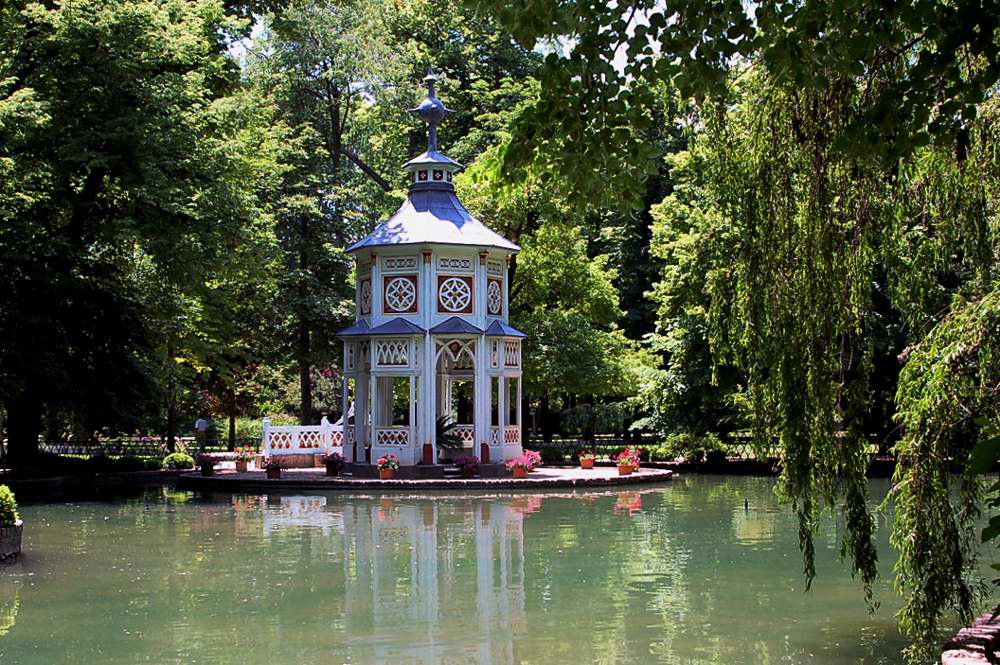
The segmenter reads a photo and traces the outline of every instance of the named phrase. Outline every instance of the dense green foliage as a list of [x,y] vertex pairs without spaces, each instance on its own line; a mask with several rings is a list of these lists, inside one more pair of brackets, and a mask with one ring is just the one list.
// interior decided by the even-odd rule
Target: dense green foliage
[[452,0],[223,2],[219,0],[82,0],[70,4],[17,0],[0,8],[0,353],[0,402],[11,462],[24,470],[38,464],[38,435],[58,439],[122,433],[165,433],[170,442],[199,415],[228,421],[229,439],[258,432],[259,417],[282,423],[339,416],[340,352],[333,333],[353,316],[352,264],[343,250],[397,206],[407,186],[400,164],[424,147],[424,131],[405,113],[423,94],[417,83],[430,63],[441,75],[437,92],[456,112],[441,126],[441,145],[468,168],[456,183],[469,210],[524,249],[509,265],[512,324],[529,334],[524,347],[526,421],[545,436],[646,431],[660,437],[656,457],[717,455],[738,438],[781,460],[780,493],[798,513],[806,577],[814,576],[812,535],[823,512],[840,512],[846,522],[841,549],[872,603],[876,564],[864,473],[872,453],[894,451],[900,460],[892,493],[898,588],[908,600],[900,620],[925,650],[949,608],[967,616],[978,599],[971,526],[982,500],[971,459],[983,427],[998,426],[1000,164],[997,96],[1000,11],[995,2],[764,2],[698,1],[674,3],[458,2]]
[[0,525],[14,525],[20,518],[17,509],[17,505],[15,497],[13,493],[7,485],[0,485]]
[[188,454],[176,452],[168,455],[163,459],[162,465],[164,469],[175,470],[194,469],[194,459]]
[[[653,380],[653,414],[677,414],[678,396],[696,400],[718,388],[687,428],[723,429],[719,422],[746,417],[762,450],[777,443],[782,463],[781,494],[798,511],[806,577],[814,576],[812,533],[823,509],[839,509],[847,522],[842,549],[870,595],[876,565],[864,475],[870,453],[894,443],[901,460],[892,501],[897,508],[893,539],[901,553],[896,582],[908,601],[900,620],[918,641],[914,656],[930,653],[943,610],[952,605],[967,617],[975,595],[963,577],[975,559],[965,539],[976,502],[967,464],[979,417],[997,422],[995,384],[989,382],[991,321],[984,318],[996,289],[998,236],[994,89],[1000,77],[997,4],[991,3],[772,2],[745,7],[735,2],[584,4],[531,1],[512,3],[483,2],[524,44],[554,38],[567,45],[546,57],[538,102],[518,118],[509,148],[495,166],[522,179],[561,175],[566,190],[587,198],[610,187],[627,202],[638,203],[640,175],[653,172],[657,159],[645,137],[662,83],[669,80],[692,105],[693,156],[703,197],[676,191],[658,211],[654,249],[669,262],[653,296],[662,304],[655,343],[665,355],[665,368]],[[949,502],[950,470],[966,470],[962,503]],[[936,372],[929,370],[947,345],[954,345]],[[887,426],[895,411],[898,429]]]

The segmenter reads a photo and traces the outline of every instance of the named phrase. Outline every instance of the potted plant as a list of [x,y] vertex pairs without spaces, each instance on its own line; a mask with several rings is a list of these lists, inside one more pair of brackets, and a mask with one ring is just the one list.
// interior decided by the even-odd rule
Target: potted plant
[[237,447],[235,450],[235,461],[236,471],[240,473],[245,473],[248,469],[248,464],[253,460],[256,455],[256,450],[249,447]]
[[338,476],[346,463],[345,457],[337,452],[330,452],[324,456],[324,462],[327,476]]
[[508,461],[505,465],[506,469],[512,473],[515,478],[526,478],[528,473],[541,463],[541,455],[535,451],[526,450],[523,454]]
[[196,463],[201,471],[201,475],[206,476],[211,476],[214,472],[215,459],[210,454],[202,453],[197,456]]
[[581,469],[593,469],[596,457],[592,451],[584,451],[579,454],[579,461]]
[[479,458],[473,455],[458,456],[454,461],[455,466],[459,469],[463,478],[473,478],[477,473],[479,465]]
[[276,460],[269,459],[263,464],[267,479],[280,479],[281,475],[282,467]]
[[638,450],[627,448],[620,452],[616,459],[619,475],[630,475],[633,471],[639,467],[639,459]]
[[0,561],[8,558],[17,556],[21,551],[21,547],[23,528],[23,523],[20,519],[14,494],[6,485],[0,485]]
[[379,472],[379,476],[380,480],[387,480],[394,479],[399,466],[398,458],[393,453],[389,453],[377,459],[377,465]]

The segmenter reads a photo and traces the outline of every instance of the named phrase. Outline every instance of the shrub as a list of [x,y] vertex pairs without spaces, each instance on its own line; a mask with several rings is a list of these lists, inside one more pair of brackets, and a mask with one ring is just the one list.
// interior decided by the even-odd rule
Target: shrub
[[564,454],[561,449],[554,447],[543,447],[540,452],[542,461],[546,464],[554,464],[559,465],[565,462]]
[[107,472],[112,470],[113,463],[109,456],[103,453],[98,453],[88,458],[86,463],[89,471],[92,473],[96,473]]
[[650,461],[672,461],[675,456],[671,448],[665,444],[661,444],[650,453]]
[[454,461],[454,465],[461,470],[470,469],[474,472],[479,468],[479,458],[473,455],[458,456]]
[[200,467],[214,467],[217,462],[216,458],[210,454],[202,453],[196,457],[195,463]]
[[0,525],[13,525],[19,520],[19,516],[15,496],[8,486],[4,485],[0,485]]
[[184,453],[176,452],[164,458],[162,465],[164,469],[176,470],[189,469],[194,468],[194,460],[191,456]]
[[705,460],[706,464],[714,466],[724,464],[726,461],[726,453],[721,450],[715,449],[709,451],[706,455]]
[[126,472],[141,471],[145,469],[145,463],[137,457],[133,456],[124,456],[117,459],[112,462],[112,468],[116,471]]
[[324,456],[324,462],[326,466],[338,472],[342,470],[346,463],[344,456],[337,452],[330,452]]

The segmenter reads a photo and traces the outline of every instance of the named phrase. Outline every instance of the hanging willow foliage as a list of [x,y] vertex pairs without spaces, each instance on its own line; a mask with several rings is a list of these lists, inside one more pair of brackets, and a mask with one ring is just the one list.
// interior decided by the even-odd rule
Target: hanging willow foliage
[[[990,383],[989,322],[968,322],[996,305],[989,294],[996,269],[998,172],[995,113],[987,107],[958,146],[927,146],[901,161],[887,163],[885,156],[855,154],[839,145],[845,131],[863,111],[865,90],[848,79],[815,93],[779,86],[751,68],[741,82],[740,105],[708,114],[698,147],[712,168],[709,179],[716,200],[740,236],[740,251],[733,268],[735,302],[716,303],[711,311],[714,350],[719,358],[737,358],[746,371],[755,436],[763,454],[777,440],[781,454],[780,493],[797,512],[806,579],[813,579],[813,534],[822,511],[842,511],[846,524],[840,551],[862,583],[870,606],[878,561],[873,541],[875,522],[867,504],[866,467],[877,442],[866,440],[860,424],[870,404],[876,291],[881,288],[906,325],[908,338],[920,342],[906,361],[897,396],[903,437],[896,450],[901,462],[891,498],[898,506],[893,542],[900,551],[897,587],[907,600],[900,624],[916,638],[915,657],[925,656],[936,638],[942,610],[954,607],[967,616],[976,596],[966,577],[975,554],[969,537],[977,496],[971,476],[963,480],[958,506],[951,506],[949,491],[950,470],[966,461],[974,439],[973,417],[989,414]],[[969,363],[964,371],[953,365],[958,353]],[[943,320],[951,298],[965,296]]]
[[734,352],[746,367],[755,439],[763,450],[777,440],[781,451],[780,493],[798,512],[806,581],[813,579],[813,534],[822,510],[841,507],[848,522],[842,551],[862,580],[869,603],[878,559],[873,543],[874,521],[867,508],[866,470],[869,444],[861,435],[858,418],[868,403],[867,379],[871,369],[872,345],[866,330],[869,324],[879,222],[886,214],[885,186],[874,163],[833,149],[839,132],[853,119],[853,108],[858,104],[853,84],[841,83],[818,95],[767,86],[763,73],[750,71],[740,107],[711,119],[701,147],[715,154],[707,161],[715,167],[710,179],[721,206],[741,236],[741,250],[734,268],[736,309],[716,308],[714,345],[723,347],[726,328],[737,342]]
[[[893,255],[898,261],[894,298],[916,332],[929,331],[907,352],[896,399],[903,436],[895,447],[898,464],[889,500],[896,509],[892,543],[901,552],[896,568],[896,586],[906,600],[900,615],[901,624],[916,640],[910,654],[915,658],[929,657],[945,610],[953,609],[968,620],[980,587],[976,559],[979,542],[973,527],[980,506],[980,486],[968,462],[981,430],[975,422],[1000,423],[1000,288],[997,255],[1000,245],[1000,142],[997,104],[995,99],[981,110],[967,150],[962,146],[956,158],[941,149],[928,149],[908,172],[897,202],[897,224],[891,228]],[[928,278],[936,274],[955,286],[948,292]],[[952,473],[962,471],[957,481]]]

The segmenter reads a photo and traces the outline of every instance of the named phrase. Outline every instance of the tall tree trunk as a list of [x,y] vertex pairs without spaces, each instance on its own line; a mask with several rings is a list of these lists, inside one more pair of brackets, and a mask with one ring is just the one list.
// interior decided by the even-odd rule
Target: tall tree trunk
[[9,402],[8,429],[8,441],[7,460],[11,468],[15,471],[28,465],[38,456],[39,450],[38,436],[42,429],[41,404],[33,394],[27,393],[19,396]]
[[176,401],[172,387],[168,397],[167,414],[167,430],[166,434],[168,451],[172,453],[176,451],[177,423],[177,414]]
[[300,221],[299,267],[301,276],[299,284],[298,329],[297,356],[299,371],[300,395],[300,425],[308,425],[312,423],[312,387],[310,378],[311,362],[311,339],[306,304],[308,293],[306,282],[306,276],[310,268],[310,264],[308,251],[311,240],[311,231],[308,216],[304,214]]
[[228,448],[231,452],[235,448],[236,430],[236,425],[235,425],[237,406],[235,392],[231,387],[228,390],[229,416]]
[[310,335],[307,323],[302,317],[299,323],[298,356],[300,392],[300,425],[306,425],[312,424],[312,387],[310,377]]
[[172,359],[174,356],[174,349],[172,341],[167,343],[167,352],[166,357],[168,365],[169,377],[168,383],[167,424],[167,429],[166,436],[168,453],[176,452],[177,422],[176,393],[174,370],[172,363]]
[[551,442],[553,438],[552,418],[550,408],[550,400],[548,392],[542,395],[540,406],[540,416],[543,439],[546,443]]

